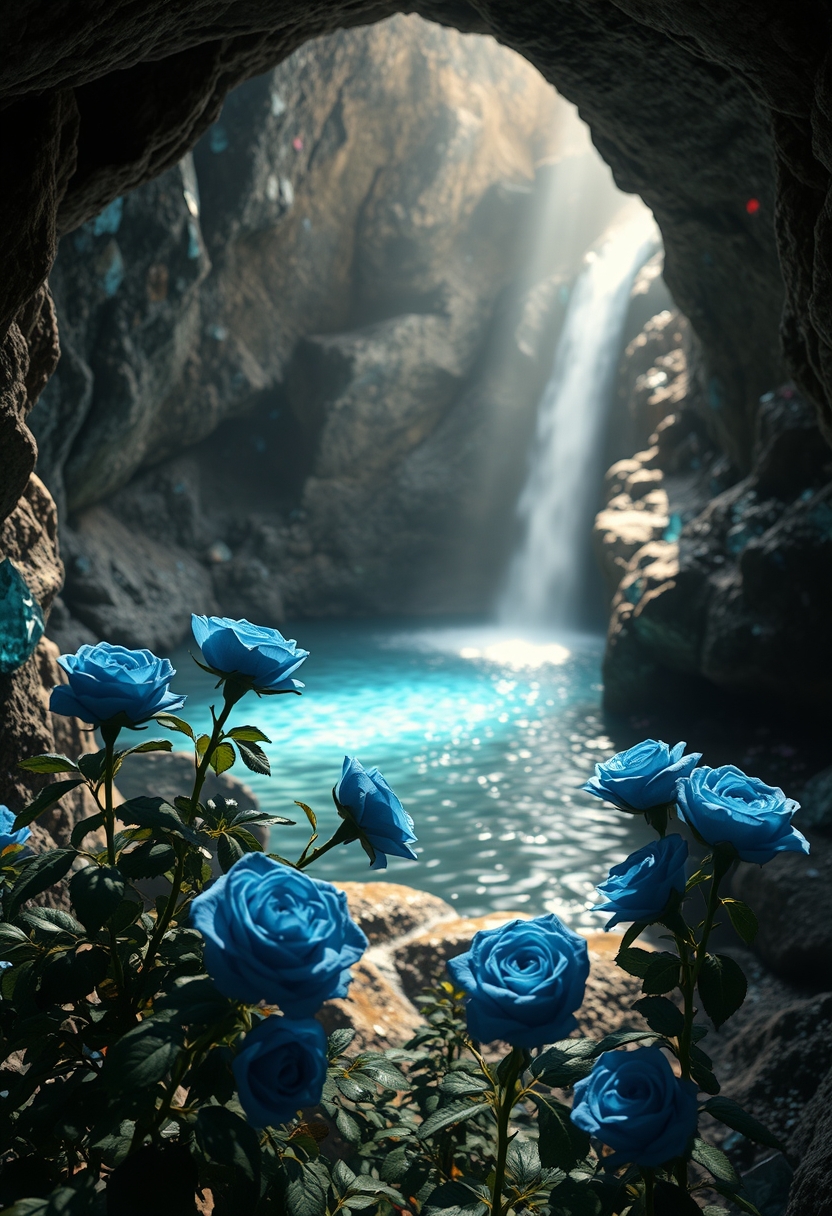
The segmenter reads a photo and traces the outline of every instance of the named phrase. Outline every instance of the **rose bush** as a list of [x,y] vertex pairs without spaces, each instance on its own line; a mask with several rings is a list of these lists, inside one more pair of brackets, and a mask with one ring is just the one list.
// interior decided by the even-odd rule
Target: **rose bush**
[[672,892],[684,893],[686,882],[685,866],[688,855],[688,846],[685,840],[676,833],[649,844],[631,854],[625,861],[611,868],[608,878],[596,888],[607,902],[594,905],[593,910],[614,914],[605,927],[607,931],[622,921],[647,922],[657,919],[667,905]]
[[54,713],[77,718],[94,725],[115,722],[120,725],[134,726],[142,724],[159,713],[169,713],[182,707],[187,697],[170,692],[169,685],[176,673],[168,659],[160,659],[148,650],[131,650],[104,642],[93,645],[84,645],[73,655],[60,655],[58,662],[68,676],[68,683],[56,686],[51,693],[50,708]]
[[299,648],[294,640],[286,640],[277,629],[254,625],[246,620],[200,616],[193,614],[192,619],[192,633],[209,667],[218,673],[241,676],[258,692],[295,692],[305,686],[293,679],[293,675],[309,655],[308,651]]
[[697,1127],[697,1086],[691,1082],[677,1078],[664,1054],[656,1047],[644,1047],[632,1052],[604,1052],[598,1059],[588,1077],[576,1083],[571,1118],[580,1129],[614,1150],[614,1156],[605,1158],[608,1167],[627,1162],[646,1167],[658,1167],[681,1156],[687,1149]]
[[642,811],[672,802],[675,797],[677,780],[688,775],[701,760],[701,753],[684,754],[686,744],[681,742],[670,748],[665,742],[649,739],[613,756],[609,760],[596,764],[594,776],[582,787],[584,791],[611,803],[620,809]]
[[245,856],[192,903],[191,921],[204,937],[205,966],[219,989],[231,999],[252,1002],[263,1001],[278,1005],[289,1018],[310,1018],[327,999],[346,996],[351,977],[348,968],[360,959],[369,942],[350,917],[345,894],[327,882],[316,880],[256,851]]
[[300,1108],[314,1106],[320,1102],[327,1071],[326,1035],[321,1024],[313,1019],[296,1020],[275,1016],[265,1018],[246,1035],[233,1063],[233,1072],[241,1104],[250,1123],[257,1128],[277,1125],[291,1120]]
[[786,796],[780,788],[769,786],[758,778],[750,777],[732,764],[716,768],[701,767],[677,784],[677,802],[679,817],[686,823],[708,844],[730,843],[742,861],[765,864],[782,851],[809,852],[809,842],[791,823],[799,804]]
[[469,952],[448,961],[447,967],[454,981],[465,992],[468,1027],[473,1038],[482,1042],[501,1040],[519,1047],[536,1047],[565,1037],[578,1025],[573,1013],[581,1006],[589,970],[587,941],[568,928],[553,914],[528,921],[516,920],[475,934]]
[[416,840],[413,821],[378,769],[366,770],[357,759],[345,755],[340,779],[334,790],[334,796],[340,810],[348,812],[349,819],[354,823],[359,833],[370,845],[375,855],[371,865],[372,869],[384,869],[387,865],[387,854],[416,860],[417,856],[412,847]]

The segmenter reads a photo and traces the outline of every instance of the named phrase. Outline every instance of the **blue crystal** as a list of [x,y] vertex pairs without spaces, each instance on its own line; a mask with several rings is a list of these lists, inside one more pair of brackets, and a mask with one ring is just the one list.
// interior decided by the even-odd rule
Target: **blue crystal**
[[6,558],[0,563],[0,672],[9,673],[21,667],[34,651],[44,631],[44,619],[41,609],[23,577],[10,559]]

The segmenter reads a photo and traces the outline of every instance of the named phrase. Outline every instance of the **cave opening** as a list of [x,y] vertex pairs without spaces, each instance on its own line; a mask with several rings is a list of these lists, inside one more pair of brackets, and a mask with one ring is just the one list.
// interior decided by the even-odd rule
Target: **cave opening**
[[[281,6],[170,3],[47,12],[42,0],[28,0],[3,16],[10,49],[0,93],[11,186],[0,199],[4,261],[0,395],[1,796],[16,813],[46,779],[19,771],[19,757],[81,744],[47,708],[57,652],[103,638],[172,653],[199,728],[212,729],[210,681],[192,667],[184,639],[191,610],[284,623],[311,649],[307,696],[288,730],[275,697],[262,719],[289,753],[280,775],[249,777],[252,801],[283,812],[304,783],[316,805],[325,805],[343,749],[374,754],[419,821],[420,886],[468,914],[551,911],[587,931],[598,926],[591,888],[607,865],[642,843],[643,826],[592,802],[579,789],[595,762],[646,736],[687,739],[711,764],[736,763],[802,800],[797,821],[812,839],[811,868],[736,872],[734,894],[754,896],[762,910],[752,991],[767,1015],[798,1001],[800,1013],[746,1028],[794,1160],[804,1156],[788,1207],[780,1177],[776,1215],[814,1216],[828,1200],[828,1165],[805,1112],[823,1067],[808,1082],[794,1024],[819,1024],[813,1048],[829,1053],[817,976],[828,972],[827,887],[832,810],[827,707],[832,680],[832,463],[828,448],[832,336],[827,233],[831,163],[828,6],[731,3],[533,0],[519,8],[430,0],[406,18],[382,1]],[[641,199],[660,229],[661,247],[643,248],[620,280],[624,303],[597,326],[610,340],[584,352],[591,375],[571,384],[559,355],[614,233],[621,192]],[[32,834],[36,850],[66,844],[84,799],[76,795]],[[136,756],[123,765],[123,791],[139,793],[152,767]],[[764,1055],[775,1040],[789,1053],[789,1084],[773,1078]],[[184,769],[179,749],[151,778],[172,792]],[[570,212],[551,216],[575,176],[586,193]],[[577,521],[564,566],[551,524]],[[743,1139],[725,1145],[743,1172],[755,1159]],[[333,851],[331,877],[365,878]],[[575,105],[597,152],[573,129]],[[567,447],[591,415],[584,449]],[[387,876],[411,881],[402,861]]]

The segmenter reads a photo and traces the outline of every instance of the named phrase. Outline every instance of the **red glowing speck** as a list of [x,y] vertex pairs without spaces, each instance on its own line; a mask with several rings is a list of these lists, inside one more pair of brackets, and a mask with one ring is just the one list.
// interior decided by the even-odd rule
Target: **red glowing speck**
[[761,204],[757,198],[751,198],[746,201],[745,209],[749,215],[753,215],[759,212]]
[[301,152],[304,147],[304,142],[301,137],[297,136],[292,141],[292,145],[293,149],[297,152]]

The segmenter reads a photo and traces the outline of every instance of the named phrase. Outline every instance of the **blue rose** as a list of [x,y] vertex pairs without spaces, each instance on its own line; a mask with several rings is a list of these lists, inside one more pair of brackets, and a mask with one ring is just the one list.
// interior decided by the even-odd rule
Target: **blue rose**
[[684,754],[685,742],[678,743],[671,749],[662,741],[647,740],[613,756],[609,760],[595,765],[595,775],[581,788],[585,791],[609,802],[620,809],[642,811],[674,802],[677,780],[688,775],[701,759],[701,753]]
[[810,853],[809,842],[790,822],[800,803],[786,797],[780,788],[769,786],[758,778],[750,777],[732,764],[716,768],[701,767],[677,784],[677,806],[680,819],[687,824],[710,846],[725,842],[732,844],[743,861],[763,864],[773,859],[778,852],[789,851]]
[[0,805],[0,853],[10,846],[23,844],[31,834],[30,829],[25,827],[13,832],[15,816],[5,805]]
[[387,865],[387,854],[416,860],[417,856],[411,846],[416,840],[413,821],[378,769],[367,770],[355,759],[345,755],[340,780],[334,791],[337,803],[349,812],[362,837],[368,841],[375,854],[371,869],[384,869]]
[[688,854],[688,844],[679,834],[672,834],[647,845],[631,854],[624,862],[611,868],[607,879],[597,888],[607,903],[594,905],[593,910],[613,913],[612,919],[604,927],[608,930],[621,921],[649,922],[658,918],[665,909],[672,891],[684,892],[686,882],[685,865]]
[[241,676],[250,681],[253,688],[262,692],[292,692],[304,687],[302,683],[291,678],[310,653],[297,647],[295,640],[287,640],[277,630],[252,624],[245,620],[192,615],[192,631],[207,663],[212,669],[224,674]]
[[192,903],[192,922],[205,938],[204,964],[220,990],[229,998],[253,1004],[262,1001],[277,1005],[291,1018],[310,1018],[328,998],[345,997],[351,978],[348,968],[360,959],[368,945],[365,935],[350,918],[345,894],[329,883],[316,880],[259,852],[246,855]]
[[684,1154],[697,1126],[697,1087],[691,1082],[677,1078],[662,1051],[656,1047],[646,1047],[631,1051],[611,1051],[600,1054],[589,1076],[575,1083],[571,1119],[578,1127],[615,1151],[612,1155],[603,1158],[604,1165],[614,1167],[630,1163],[645,1167],[658,1167]]
[[318,1105],[327,1073],[326,1036],[322,1026],[315,1019],[293,1020],[273,1015],[265,1018],[248,1034],[232,1065],[240,1101],[249,1122],[256,1128],[281,1124],[291,1120],[300,1108]]
[[69,683],[56,686],[51,693],[50,710],[59,714],[74,717],[96,725],[115,719],[121,724],[138,725],[163,712],[171,712],[182,707],[186,697],[169,692],[169,684],[176,673],[168,659],[160,659],[148,650],[132,650],[105,642],[94,645],[82,645],[75,655],[61,655],[57,661],[67,674]]
[[503,1040],[514,1046],[531,1048],[563,1039],[577,1026],[574,1013],[582,1004],[589,967],[587,942],[552,914],[527,921],[515,920],[493,929],[480,931],[474,936],[469,952],[449,961],[447,965],[453,981],[466,992],[467,1022],[471,1037],[480,1042]]

